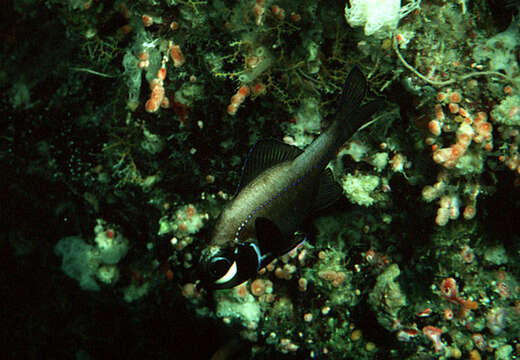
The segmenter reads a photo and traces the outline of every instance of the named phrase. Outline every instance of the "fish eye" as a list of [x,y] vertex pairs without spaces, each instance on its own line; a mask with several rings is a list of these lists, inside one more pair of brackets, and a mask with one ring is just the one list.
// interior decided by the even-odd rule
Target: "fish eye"
[[208,265],[208,271],[211,276],[216,279],[220,278],[225,275],[228,271],[232,264],[231,263],[227,258],[221,257],[216,257],[212,259],[211,259],[209,264]]

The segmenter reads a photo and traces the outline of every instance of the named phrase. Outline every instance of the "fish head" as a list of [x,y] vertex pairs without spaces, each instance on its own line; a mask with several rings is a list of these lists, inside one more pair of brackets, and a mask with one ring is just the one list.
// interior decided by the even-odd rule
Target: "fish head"
[[223,289],[235,287],[248,280],[256,274],[260,267],[261,257],[258,247],[255,243],[251,242],[238,243],[233,247],[228,247],[212,246],[204,250],[202,254],[200,263],[201,279],[202,286],[209,289]]

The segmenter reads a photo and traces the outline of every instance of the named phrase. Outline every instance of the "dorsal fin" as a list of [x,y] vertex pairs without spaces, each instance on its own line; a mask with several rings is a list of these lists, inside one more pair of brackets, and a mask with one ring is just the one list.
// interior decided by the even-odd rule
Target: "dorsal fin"
[[274,139],[259,140],[250,150],[245,160],[240,181],[236,191],[235,195],[253,179],[265,170],[277,164],[294,159],[303,152],[303,151],[296,147],[284,143]]
[[342,189],[338,183],[334,179],[332,172],[329,168],[326,168],[320,176],[320,180],[318,192],[311,211],[315,212],[326,208],[339,199],[342,195]]

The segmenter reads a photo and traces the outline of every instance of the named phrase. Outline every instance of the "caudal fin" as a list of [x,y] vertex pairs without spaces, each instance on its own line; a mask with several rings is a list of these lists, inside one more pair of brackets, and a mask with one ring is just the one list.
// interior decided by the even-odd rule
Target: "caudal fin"
[[343,135],[344,139],[348,139],[361,127],[369,121],[374,114],[383,108],[384,104],[383,100],[376,100],[361,106],[361,103],[365,96],[367,91],[367,82],[365,77],[357,65],[351,70],[344,84],[342,93],[338,102],[338,107],[336,117],[336,121],[338,121],[343,129]]
[[343,86],[342,92],[338,101],[337,110],[337,115],[339,119],[358,109],[365,96],[367,89],[367,83],[364,75],[356,64],[348,74]]

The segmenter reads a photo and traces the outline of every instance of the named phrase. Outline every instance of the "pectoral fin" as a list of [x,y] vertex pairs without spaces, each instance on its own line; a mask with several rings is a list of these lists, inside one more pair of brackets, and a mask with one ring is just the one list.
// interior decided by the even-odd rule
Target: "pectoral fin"
[[320,178],[320,180],[318,192],[313,204],[311,212],[316,212],[325,209],[331,205],[341,197],[343,191],[339,184],[335,181],[331,170],[327,168],[323,172]]
[[271,220],[267,218],[263,217],[258,217],[255,221],[255,225],[258,244],[263,255],[270,255],[276,257],[284,253],[291,245],[288,240],[283,234],[277,225]]

